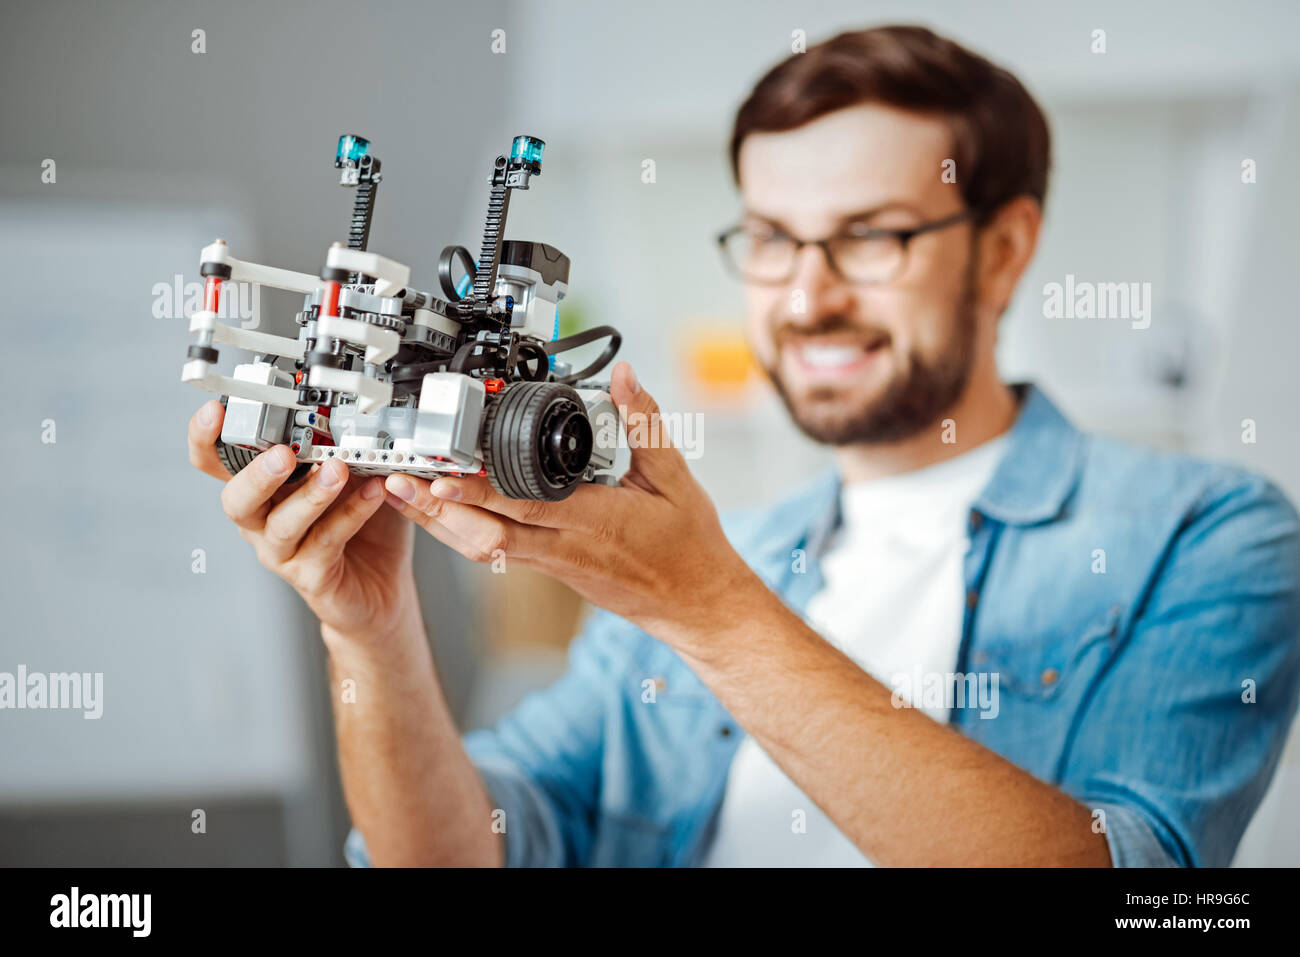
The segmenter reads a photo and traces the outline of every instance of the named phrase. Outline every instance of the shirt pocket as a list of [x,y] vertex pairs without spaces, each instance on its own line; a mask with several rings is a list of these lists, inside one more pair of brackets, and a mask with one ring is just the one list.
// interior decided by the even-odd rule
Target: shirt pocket
[[1041,779],[1050,781],[1063,752],[1076,716],[1092,684],[1111,657],[1120,636],[1122,608],[1116,605],[1086,620],[1077,630],[1025,637],[981,640],[972,650],[967,672],[988,673],[990,687],[996,675],[996,711],[953,715],[960,726],[962,731]]
[[1028,638],[992,639],[980,643],[971,655],[969,671],[997,674],[1000,690],[1028,700],[1050,702],[1076,693],[1108,658],[1118,636],[1122,610],[1119,605],[1113,607],[1088,621],[1077,631]]

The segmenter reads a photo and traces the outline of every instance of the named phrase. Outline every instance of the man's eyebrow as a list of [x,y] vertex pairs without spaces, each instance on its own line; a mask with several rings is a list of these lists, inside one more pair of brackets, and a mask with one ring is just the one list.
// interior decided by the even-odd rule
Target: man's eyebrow
[[774,227],[779,230],[786,233],[790,233],[790,228],[777,218],[759,213],[745,208],[742,215],[742,220],[755,220]]
[[[904,201],[896,200],[875,206],[843,214],[837,217],[835,221],[837,227],[853,223],[865,222],[883,213],[897,211],[909,212],[920,218],[921,214],[916,207]],[[792,232],[788,226],[778,218],[747,209],[743,213],[744,218],[755,220],[768,224],[786,233]]]
[[840,216],[836,219],[837,226],[866,221],[885,213],[898,211],[910,213],[920,218],[922,214],[916,207],[905,201],[896,200],[873,207],[848,213]]

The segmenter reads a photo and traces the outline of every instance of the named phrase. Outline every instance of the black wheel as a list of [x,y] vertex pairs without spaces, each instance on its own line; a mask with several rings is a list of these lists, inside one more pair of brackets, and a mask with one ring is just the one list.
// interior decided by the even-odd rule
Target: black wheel
[[[223,442],[218,438],[215,445],[218,456],[224,466],[232,477],[252,462],[259,452]],[[311,467],[311,463],[300,463],[286,480],[286,484],[299,481],[309,473]],[[221,405],[226,406],[227,396],[221,396]]]
[[510,498],[555,501],[568,497],[583,476],[591,458],[594,441],[593,430],[582,399],[572,387],[556,382],[517,382],[509,385],[487,404],[482,435],[482,447],[487,475],[496,491]]
[[227,444],[218,439],[216,446],[217,453],[222,463],[232,476],[236,474],[249,464],[250,464],[257,453],[241,447]]

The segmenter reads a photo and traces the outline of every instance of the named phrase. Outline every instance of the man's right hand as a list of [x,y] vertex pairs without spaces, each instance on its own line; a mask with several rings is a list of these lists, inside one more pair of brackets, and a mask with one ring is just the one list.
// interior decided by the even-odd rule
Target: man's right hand
[[[289,488],[284,485],[298,463],[286,445],[264,451],[232,478],[215,452],[226,410],[215,400],[200,407],[188,426],[191,464],[223,482],[222,507],[266,567],[290,582],[320,619],[328,657],[342,782],[349,810],[375,864],[491,866],[504,863],[504,845],[490,825],[494,805],[467,752],[440,688],[420,609],[411,566],[415,525],[386,503],[383,478],[355,476],[338,460],[330,459]],[[353,683],[353,694],[342,693],[344,681]]]
[[225,514],[236,524],[242,537],[254,546],[259,562],[291,584],[326,627],[344,635],[379,640],[419,614],[412,569],[413,525],[392,508],[385,508],[384,479],[353,475],[339,460],[328,460],[299,482],[285,488],[286,480],[299,463],[289,448],[283,445],[264,451],[232,478],[221,462],[214,446],[222,430],[225,409],[215,400],[203,404],[188,424],[189,459],[196,468],[225,482],[221,498]]

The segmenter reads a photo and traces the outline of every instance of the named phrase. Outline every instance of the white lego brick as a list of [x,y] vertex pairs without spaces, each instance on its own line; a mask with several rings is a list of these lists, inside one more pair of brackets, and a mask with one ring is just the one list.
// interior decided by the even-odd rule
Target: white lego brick
[[351,273],[363,274],[376,277],[374,293],[380,296],[390,296],[404,288],[410,281],[410,267],[374,253],[337,246],[332,246],[327,253],[327,268],[345,270]]
[[415,310],[412,322],[417,326],[426,327],[455,338],[459,336],[462,327],[454,320],[428,309],[419,308]]
[[211,363],[201,359],[192,359],[183,366],[182,381],[212,393],[251,400],[294,409],[314,409],[314,406],[299,404],[297,391],[293,389],[256,383],[221,375],[213,371]]
[[224,265],[228,265],[232,262],[227,244],[223,242],[215,242],[201,249],[200,266],[209,263]]
[[314,445],[306,461],[323,462],[335,457],[345,462],[351,470],[363,475],[409,474],[416,477],[433,478],[442,475],[476,475],[484,468],[481,458],[476,458],[472,464],[467,466],[449,462],[441,462],[432,457],[399,451],[355,449]]
[[621,425],[617,410],[609,393],[598,389],[576,389],[586,408],[593,430],[593,451],[590,464],[598,470],[608,469],[613,466],[618,449]]
[[[453,417],[460,408],[463,399],[469,400],[469,393],[476,394],[481,402],[485,389],[481,381],[460,373],[444,372],[426,373],[422,380],[418,408],[422,412],[430,412]],[[468,382],[469,390],[465,389]]]
[[390,404],[392,396],[392,385],[359,372],[329,368],[325,366],[315,366],[310,371],[307,380],[309,387],[334,390],[357,395],[358,407],[362,413],[371,413]]
[[231,281],[248,282],[310,295],[322,285],[322,280],[318,277],[305,273],[243,261],[227,256],[224,262],[232,267]]
[[210,311],[199,311],[191,316],[189,330],[196,333],[205,331],[211,333],[213,343],[219,345],[228,345],[254,352],[277,356],[296,356],[301,354],[303,346],[299,340],[233,327],[219,322],[215,313]]
[[371,364],[380,364],[395,356],[401,344],[401,337],[397,332],[357,320],[345,319],[335,316],[321,316],[316,321],[316,329],[318,336],[337,338],[353,344],[366,346],[365,361]]

